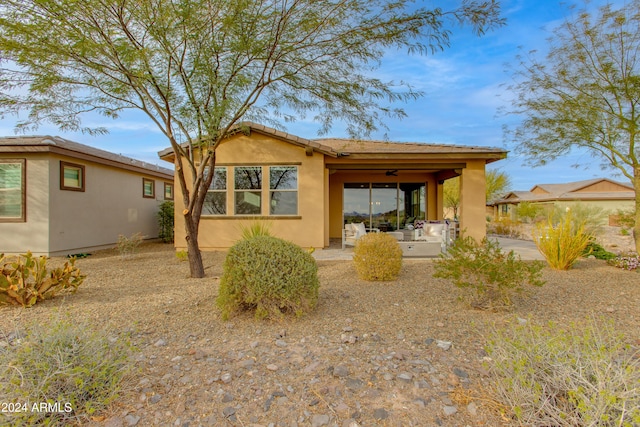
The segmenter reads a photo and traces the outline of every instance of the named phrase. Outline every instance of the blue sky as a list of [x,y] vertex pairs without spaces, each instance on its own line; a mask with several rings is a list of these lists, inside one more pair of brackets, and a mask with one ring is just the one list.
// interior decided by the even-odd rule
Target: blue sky
[[[600,169],[600,162],[585,152],[575,152],[565,158],[535,169],[523,166],[524,160],[513,152],[513,146],[503,139],[503,124],[514,125],[514,118],[498,114],[499,107],[508,105],[509,93],[504,85],[509,81],[506,64],[514,64],[519,49],[544,51],[552,29],[572,14],[565,2],[546,0],[502,0],[501,5],[507,25],[477,38],[468,28],[455,27],[450,47],[442,52],[427,56],[409,56],[402,52],[391,52],[383,60],[383,66],[375,73],[383,80],[405,81],[424,93],[424,97],[403,106],[408,116],[401,121],[387,120],[388,137],[391,141],[420,142],[501,147],[510,150],[509,157],[490,166],[511,176],[512,190],[527,190],[538,183],[557,183],[602,177],[625,180],[614,171]],[[88,145],[167,167],[172,166],[158,159],[157,152],[169,145],[151,121],[139,112],[124,113],[118,120],[88,117],[83,125],[105,126],[111,132],[106,135],[92,136],[75,133],[63,133],[51,126],[41,126],[36,133],[40,135],[57,135]],[[285,125],[288,132],[307,138],[316,138],[318,125],[307,119]],[[10,117],[0,121],[0,135],[13,135],[15,122]],[[582,2],[575,3],[581,8],[595,10],[606,0],[593,0],[587,5]],[[346,136],[339,124],[326,136],[341,137]],[[383,138],[382,132],[372,138]],[[574,169],[573,164],[582,165]],[[622,4],[621,0],[612,3]]]

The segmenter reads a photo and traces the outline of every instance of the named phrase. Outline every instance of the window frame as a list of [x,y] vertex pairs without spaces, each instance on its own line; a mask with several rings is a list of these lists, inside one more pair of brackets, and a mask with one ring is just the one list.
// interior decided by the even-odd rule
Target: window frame
[[[299,212],[299,167],[296,165],[268,165],[269,187],[268,189],[269,193],[268,199],[269,205],[269,216],[298,216]],[[291,169],[295,171],[295,188],[286,188],[284,189],[272,188],[272,177],[271,175],[272,169],[282,168]],[[295,212],[291,213],[273,213],[274,205],[274,192],[283,193],[295,193]]]
[[[155,180],[153,179],[143,177],[142,180],[142,194],[143,198],[154,199],[155,199]],[[146,186],[147,182],[151,184],[151,194],[147,194],[146,191]]]
[[[164,200],[168,200],[173,201],[174,199],[174,185],[175,184],[171,183],[164,182]],[[167,194],[167,190],[170,190],[170,195],[168,198]]]
[[21,203],[21,215],[14,217],[8,217],[0,216],[0,223],[9,223],[26,222],[27,218],[27,205],[26,200],[27,184],[27,180],[26,176],[27,172],[27,164],[26,159],[23,158],[19,159],[0,159],[0,163],[9,164],[15,163],[20,165],[21,175],[21,180],[20,184],[21,196],[20,195]]
[[[60,190],[65,191],[70,191],[85,192],[85,166],[80,164],[73,163],[61,160],[60,163]],[[68,168],[78,170],[79,174],[78,173],[80,184],[79,186],[73,186],[65,185],[65,168]]]
[[[205,206],[203,206],[203,212],[201,216],[206,217],[220,217],[228,215],[228,200],[227,196],[228,190],[229,168],[226,166],[214,166],[214,176],[212,180],[211,184],[207,190],[207,193],[218,194],[223,194],[224,204],[224,213],[204,213]],[[216,170],[224,171],[225,175],[224,184],[224,188],[215,188],[216,181],[215,174]],[[205,175],[209,172],[209,167],[206,167],[205,171]],[[206,195],[205,197],[205,205],[206,203]]]
[[[264,192],[264,166],[249,165],[251,166],[234,166],[233,171],[233,216],[262,216]],[[260,188],[237,188],[236,173],[242,169],[254,169],[259,171],[260,175]],[[244,194],[249,193],[258,193],[259,197],[259,205],[257,213],[238,213],[238,197],[240,193]]]

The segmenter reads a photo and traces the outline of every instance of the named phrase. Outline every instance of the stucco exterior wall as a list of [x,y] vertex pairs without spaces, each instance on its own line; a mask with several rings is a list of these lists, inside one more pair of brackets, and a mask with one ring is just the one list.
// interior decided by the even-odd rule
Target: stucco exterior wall
[[478,241],[482,240],[486,235],[486,216],[485,212],[486,200],[486,188],[485,165],[485,161],[468,161],[466,167],[462,169],[460,181],[460,231],[466,235],[472,237]]
[[26,222],[0,222],[0,253],[10,254],[25,253],[28,249],[37,255],[48,254],[49,244],[49,160],[47,155],[39,154],[28,155],[7,153],[0,155],[1,159],[26,159],[25,167],[26,171]]
[[[272,235],[294,242],[300,246],[320,248],[325,246],[326,236],[324,226],[327,195],[323,154],[314,152],[309,156],[304,148],[285,142],[273,137],[254,132],[250,135],[239,134],[222,143],[216,151],[216,166],[227,166],[227,191],[226,195],[227,215],[202,216],[200,221],[199,244],[201,250],[211,250],[229,248],[240,238],[242,227],[248,226],[257,221],[264,221],[270,224]],[[297,166],[298,174],[298,215],[285,215],[271,216],[269,210],[269,183],[268,166]],[[233,166],[263,166],[262,183],[262,215],[234,215]],[[184,208],[179,182],[175,176],[176,202],[175,244],[177,251],[186,249],[184,221],[181,214]]]
[[[52,156],[50,160],[49,174],[50,190],[50,253],[55,254],[78,253],[97,248],[114,246],[120,234],[130,236],[139,232],[147,238],[158,238],[158,228],[156,216],[160,205],[164,200],[164,181],[154,177],[123,170],[91,162],[59,156]],[[60,190],[60,160],[85,166],[85,192]],[[143,198],[143,177],[155,181],[155,198]]]
[[[37,255],[59,256],[79,253],[114,246],[120,233],[129,236],[138,232],[150,239],[159,236],[156,215],[164,198],[164,181],[154,177],[70,157],[45,153],[26,153],[13,155],[6,153],[1,158],[26,159],[26,222],[0,222],[0,253],[15,254],[30,251]],[[85,191],[60,190],[60,160],[85,167]],[[155,181],[155,198],[143,198],[142,176]]]

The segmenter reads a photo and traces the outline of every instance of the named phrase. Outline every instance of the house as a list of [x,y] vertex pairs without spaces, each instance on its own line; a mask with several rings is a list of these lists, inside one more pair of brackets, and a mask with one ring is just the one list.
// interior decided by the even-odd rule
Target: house
[[544,208],[558,207],[565,208],[573,204],[578,203],[600,208],[613,214],[619,210],[628,211],[635,208],[635,192],[633,186],[605,178],[592,179],[561,184],[538,184],[528,191],[516,191],[510,192],[500,199],[495,201],[491,204],[495,218],[507,217],[513,220],[517,219],[516,211],[519,204],[523,202],[528,202]]
[[128,236],[138,232],[149,238],[158,237],[157,214],[161,201],[173,199],[173,171],[57,137],[46,136],[0,137],[0,253],[24,253],[29,249],[33,254],[55,256],[81,253],[115,245],[120,234]]
[[[386,231],[401,229],[418,220],[442,220],[443,204],[442,189],[444,180],[461,175],[462,193],[460,225],[471,237],[482,238],[485,234],[485,164],[506,158],[506,151],[497,148],[339,139],[307,139],[253,123],[243,123],[234,134],[220,144],[216,152],[215,176],[204,206],[200,223],[199,246],[205,250],[231,247],[240,236],[241,227],[257,220],[269,221],[274,235],[294,242],[303,247],[323,248],[328,246],[332,238],[341,239],[345,223],[364,222],[366,227]],[[184,227],[176,226],[175,242],[178,249],[186,249]],[[160,158],[173,163],[175,155],[171,147],[159,153]],[[184,210],[179,186],[176,181],[176,214]]]

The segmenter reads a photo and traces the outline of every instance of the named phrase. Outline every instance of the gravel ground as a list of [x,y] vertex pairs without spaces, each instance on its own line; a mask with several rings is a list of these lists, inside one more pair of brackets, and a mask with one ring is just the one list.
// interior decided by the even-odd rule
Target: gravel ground
[[[640,275],[608,266],[597,260],[581,260],[571,272],[557,272],[544,268],[545,286],[536,290],[531,299],[520,301],[512,314],[489,313],[466,308],[457,298],[457,289],[443,279],[434,279],[432,260],[406,260],[398,281],[389,283],[360,282],[350,261],[319,261],[320,293],[318,308],[306,317],[278,322],[256,321],[248,313],[224,322],[214,304],[225,253],[204,253],[207,278],[188,279],[188,264],[177,259],[170,245],[145,244],[134,258],[122,259],[113,251],[102,251],[76,263],[88,277],[75,295],[49,300],[30,309],[0,308],[4,329],[11,330],[35,322],[46,322],[55,308],[105,328],[133,332],[133,341],[139,351],[134,358],[140,369],[129,392],[93,424],[104,426],[431,426],[492,426],[509,424],[490,405],[483,391],[491,381],[483,364],[485,337],[491,325],[502,325],[519,317],[542,322],[552,320],[562,324],[595,316],[610,319],[633,343],[640,344]],[[461,398],[465,395],[476,396],[471,400]]]

